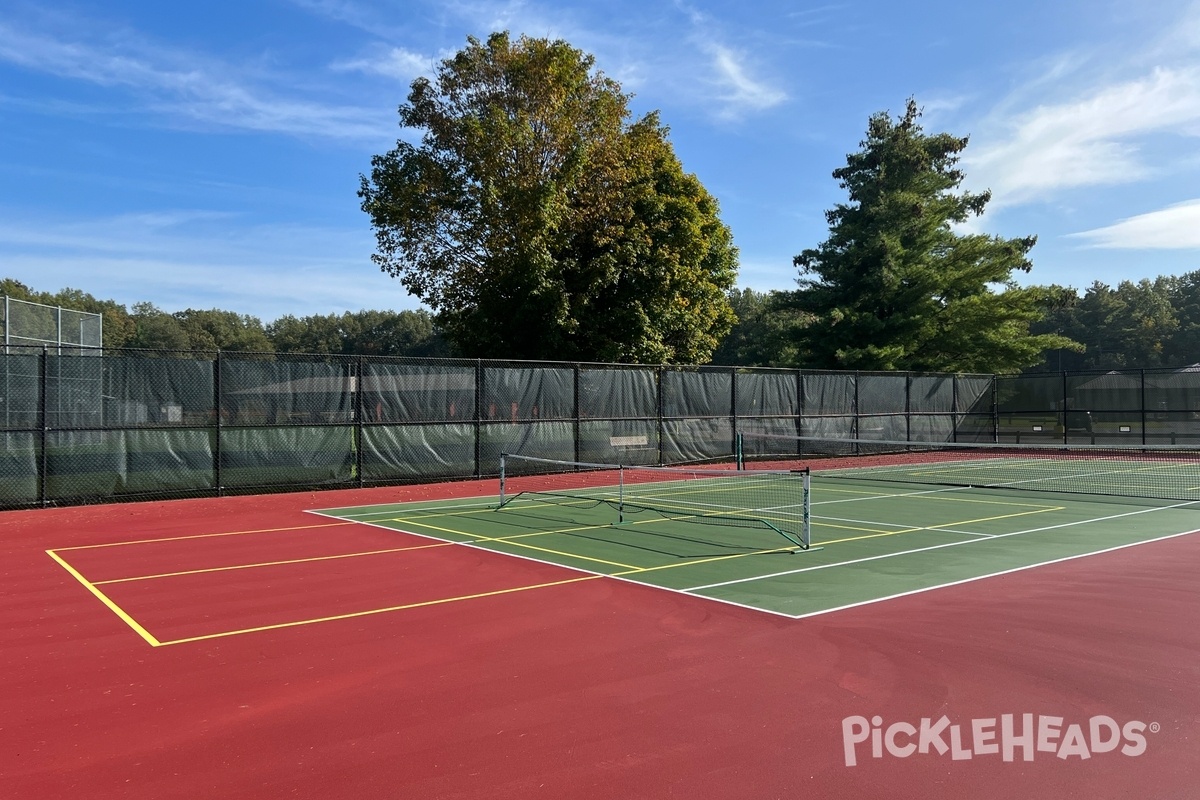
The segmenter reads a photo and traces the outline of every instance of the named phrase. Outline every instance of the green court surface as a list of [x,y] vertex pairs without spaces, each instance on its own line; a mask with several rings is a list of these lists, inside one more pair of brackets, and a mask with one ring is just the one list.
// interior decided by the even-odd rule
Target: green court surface
[[476,498],[321,510],[314,513],[635,582],[790,617],[800,617],[1189,533],[1200,527],[1197,502],[1101,497],[1020,490],[906,486],[867,480],[822,478],[817,472],[812,477],[810,549],[801,550],[769,523],[778,513],[774,505],[755,512],[753,489],[742,490],[746,505],[733,514],[680,514],[669,499],[685,492],[693,503],[710,491],[738,492],[736,478],[713,490],[703,481],[662,483],[660,508],[628,508],[620,522],[614,505],[604,501],[606,486],[588,489],[594,497],[520,493],[498,508],[497,498]]

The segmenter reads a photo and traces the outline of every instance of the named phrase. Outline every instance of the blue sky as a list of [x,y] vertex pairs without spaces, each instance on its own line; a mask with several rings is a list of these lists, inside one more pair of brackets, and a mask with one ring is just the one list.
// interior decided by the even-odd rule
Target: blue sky
[[827,237],[824,212],[845,197],[829,174],[860,146],[871,113],[900,113],[910,95],[923,107],[925,130],[971,136],[963,161],[968,188],[994,191],[988,213],[969,228],[1003,236],[1038,235],[1033,272],[1021,281],[1085,286],[1200,270],[1200,2],[1056,0],[800,3],[693,0],[472,2],[468,0],[213,0],[201,3],[0,1],[0,274],[50,292],[69,286],[130,305],[147,300],[168,311],[213,307],[271,319],[372,308],[417,308],[419,303],[369,261],[375,240],[355,193],[372,156],[413,135],[398,128],[396,112],[412,80],[464,45],[495,30],[562,39],[596,56],[597,66],[634,94],[634,113],[659,109],[682,163],[716,196],[741,252],[740,286],[762,290],[794,288],[793,255]]

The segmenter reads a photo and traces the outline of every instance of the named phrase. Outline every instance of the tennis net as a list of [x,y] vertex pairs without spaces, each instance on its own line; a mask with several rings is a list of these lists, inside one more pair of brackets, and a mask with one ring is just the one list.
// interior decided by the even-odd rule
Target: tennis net
[[776,533],[800,551],[810,548],[810,488],[808,471],[760,470],[749,472],[727,469],[619,465],[554,460],[511,454],[501,455],[499,508],[523,499],[572,505],[605,505],[615,510],[617,524],[625,523],[640,514],[654,514],[665,519],[735,528],[751,527]]
[[1157,499],[1200,501],[1200,445],[1086,444],[925,442],[806,437],[740,432],[737,436],[739,469],[805,465],[827,477],[984,488],[1005,488]]

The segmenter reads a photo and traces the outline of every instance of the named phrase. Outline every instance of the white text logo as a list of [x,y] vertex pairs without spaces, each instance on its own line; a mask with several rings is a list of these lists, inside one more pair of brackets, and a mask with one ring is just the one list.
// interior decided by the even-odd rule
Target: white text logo
[[1005,763],[1019,759],[1029,762],[1039,753],[1047,753],[1064,760],[1074,757],[1085,760],[1097,754],[1116,752],[1129,757],[1141,756],[1147,749],[1146,732],[1158,733],[1159,725],[1133,720],[1121,724],[1107,715],[1097,715],[1082,723],[1064,724],[1064,717],[1028,714],[1019,715],[1005,714],[997,718],[973,719],[962,725],[952,722],[945,714],[938,719],[922,718],[917,725],[900,720],[886,725],[881,717],[850,716],[842,720],[843,746],[846,766],[855,766],[868,749],[872,758],[881,759],[885,753],[896,758],[906,758],[914,754],[948,756],[953,760],[968,760],[978,756],[1000,756]]

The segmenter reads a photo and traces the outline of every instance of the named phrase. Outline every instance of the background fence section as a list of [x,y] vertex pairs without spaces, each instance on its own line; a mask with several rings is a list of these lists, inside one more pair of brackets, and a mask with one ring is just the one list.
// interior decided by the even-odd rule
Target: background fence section
[[61,308],[17,299],[2,295],[0,299],[0,337],[6,349],[10,346],[24,346],[53,347],[56,353],[71,352],[81,352],[102,347],[103,319],[101,314]]
[[1020,376],[1000,376],[995,379],[997,430],[1001,441],[1057,441],[1088,443],[1138,442],[1152,444],[1190,442],[1200,439],[1200,364],[1176,369],[1127,370],[1089,373],[1058,373]]
[[495,474],[502,451],[565,460],[634,464],[679,463],[729,459],[737,431],[842,438],[914,441],[1200,442],[1200,368],[1012,376],[958,375],[382,358],[353,356],[76,350],[11,346],[0,357],[0,508],[325,486],[356,486],[489,476]]

